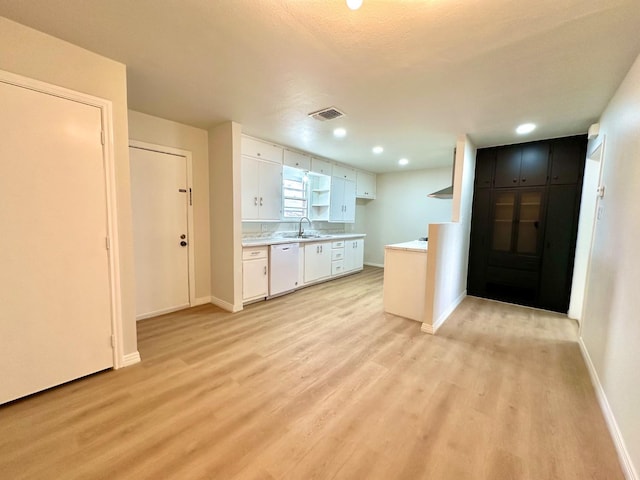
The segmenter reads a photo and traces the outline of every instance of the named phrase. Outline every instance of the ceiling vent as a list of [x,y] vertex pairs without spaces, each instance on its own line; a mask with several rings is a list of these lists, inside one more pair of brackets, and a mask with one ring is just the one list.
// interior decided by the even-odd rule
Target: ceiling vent
[[335,107],[330,107],[315,112],[309,113],[308,116],[321,121],[332,120],[346,115]]

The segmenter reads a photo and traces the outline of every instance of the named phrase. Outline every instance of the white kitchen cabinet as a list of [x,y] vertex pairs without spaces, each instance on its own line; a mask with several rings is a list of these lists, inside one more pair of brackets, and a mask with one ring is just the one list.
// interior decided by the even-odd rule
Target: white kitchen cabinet
[[261,299],[268,296],[268,247],[259,247],[243,248],[243,302]]
[[277,221],[281,220],[282,202],[282,165],[274,162],[260,160],[243,154],[242,159],[241,193],[242,203],[242,221]]
[[285,149],[284,152],[284,165],[302,170],[309,171],[311,167],[311,159],[308,155],[293,151]]
[[344,268],[345,242],[341,240],[332,242],[332,262],[331,275],[336,276],[340,275],[344,272]]
[[357,177],[355,169],[342,165],[334,164],[332,171],[332,176],[344,179],[349,181],[356,182]]
[[345,272],[361,270],[363,269],[364,241],[364,239],[350,239],[344,241],[344,250],[343,271]]
[[249,137],[243,135],[241,138],[241,155],[248,156],[262,160],[282,164],[283,160],[283,149],[282,147],[265,142]]
[[356,182],[339,177],[332,176],[331,181],[330,206],[329,213],[329,221],[341,223],[355,223],[356,192]]
[[360,171],[356,171],[356,198],[376,199],[376,175],[368,172]]
[[306,284],[331,277],[332,265],[332,253],[331,242],[319,242],[317,243],[309,243],[305,244],[304,249],[305,254],[304,259],[304,283]]
[[323,175],[332,176],[332,165],[328,162],[317,158],[311,157],[311,172]]

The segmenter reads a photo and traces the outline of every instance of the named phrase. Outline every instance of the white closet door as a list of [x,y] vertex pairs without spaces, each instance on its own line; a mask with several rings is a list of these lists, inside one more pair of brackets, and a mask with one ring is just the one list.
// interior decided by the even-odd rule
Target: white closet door
[[0,82],[0,222],[2,229],[0,241],[0,404],[113,366],[110,280],[107,248],[107,209],[104,165],[101,140],[101,112],[99,108],[6,83]]
[[189,267],[188,204],[189,198],[187,176],[187,162],[185,157],[177,155],[131,147],[130,154],[134,248],[136,287],[136,315],[138,319],[146,318],[190,306],[189,291]]

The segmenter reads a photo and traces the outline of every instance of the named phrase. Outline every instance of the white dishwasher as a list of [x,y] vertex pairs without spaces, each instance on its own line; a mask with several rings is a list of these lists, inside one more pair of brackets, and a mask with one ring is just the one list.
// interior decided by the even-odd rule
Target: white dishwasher
[[298,277],[299,247],[299,243],[286,243],[288,244],[271,245],[269,259],[269,296],[273,297],[296,289],[298,285]]

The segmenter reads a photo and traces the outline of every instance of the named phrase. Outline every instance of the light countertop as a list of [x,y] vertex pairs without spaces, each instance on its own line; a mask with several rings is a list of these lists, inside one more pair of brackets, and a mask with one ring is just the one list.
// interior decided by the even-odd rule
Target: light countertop
[[352,234],[344,234],[322,235],[320,237],[308,238],[286,237],[247,238],[242,240],[242,246],[247,247],[266,246],[278,244],[295,243],[305,243],[329,241],[343,240],[359,238],[364,238],[367,234],[350,233]]
[[404,242],[395,244],[386,245],[385,248],[389,249],[411,251],[426,253],[428,246],[428,241],[413,240],[415,241]]

